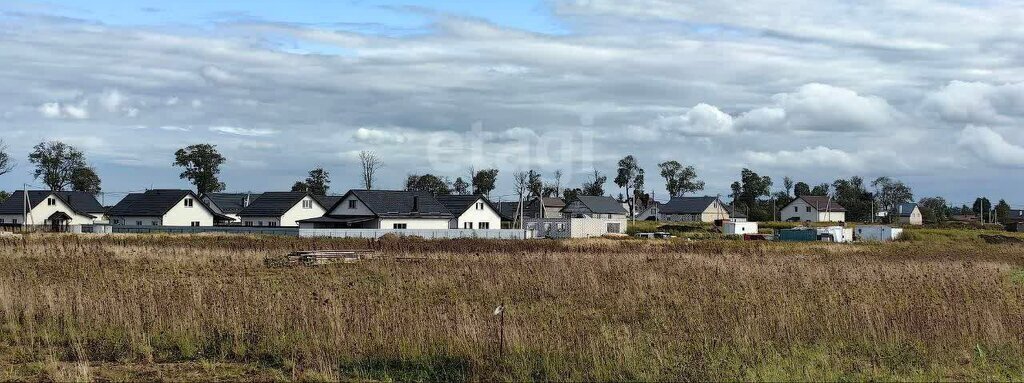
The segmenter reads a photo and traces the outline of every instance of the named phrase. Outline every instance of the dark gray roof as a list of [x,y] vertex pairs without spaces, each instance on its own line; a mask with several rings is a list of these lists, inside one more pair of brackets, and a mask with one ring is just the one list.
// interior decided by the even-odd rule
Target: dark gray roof
[[[452,214],[430,192],[416,191],[372,190],[350,190],[343,199],[349,195],[353,195],[366,205],[371,211],[379,217],[412,217],[435,218],[451,218]],[[413,211],[414,196],[419,207]],[[333,211],[337,204],[328,210]]]
[[1007,219],[1011,220],[1012,221],[1024,221],[1024,209],[1012,209],[1010,210],[1009,210]]
[[804,195],[797,198],[804,201],[819,211],[844,212],[847,210],[842,206],[840,204],[826,196],[818,196]]
[[238,216],[255,217],[277,217],[283,215],[310,194],[303,192],[266,192],[240,212]]
[[481,195],[444,195],[435,197],[448,211],[454,215],[460,215],[473,206],[477,201],[481,200],[498,213],[498,210],[487,198]]
[[133,193],[129,194],[116,205],[109,210],[109,216],[163,216],[180,201],[187,196],[190,195],[195,199],[197,204],[207,208],[190,190],[164,189],[150,190],[143,193]]
[[506,221],[511,221],[515,219],[517,207],[518,207],[518,201],[513,201],[511,202],[500,202],[496,203],[498,212],[502,219]]
[[322,196],[314,195],[313,198],[317,200],[325,209],[329,209],[338,203],[342,198],[342,196]]
[[713,196],[704,196],[702,197],[673,197],[660,208],[660,213],[667,214],[700,214],[707,210],[710,205],[715,202],[718,198]]
[[628,214],[627,210],[623,208],[621,203],[610,197],[604,196],[577,196],[576,200],[582,203],[587,209],[596,214]]
[[246,206],[246,198],[251,203],[260,197],[260,194],[256,193],[210,193],[205,195],[223,214],[239,214]]
[[897,212],[899,216],[904,217],[910,217],[915,209],[918,205],[915,203],[904,203],[897,206]]
[[[29,209],[33,209],[37,206],[45,199],[52,194],[59,198],[75,212],[80,215],[91,216],[94,214],[104,214],[106,210],[91,193],[76,191],[64,191],[28,190],[29,204]],[[4,203],[0,204],[0,214],[23,214],[24,210],[23,202],[25,195],[23,191],[19,190],[13,193]]]
[[732,218],[748,218],[746,214],[744,212],[740,211],[733,211],[735,210],[733,206],[731,205],[725,205],[725,210],[730,214],[728,215]]

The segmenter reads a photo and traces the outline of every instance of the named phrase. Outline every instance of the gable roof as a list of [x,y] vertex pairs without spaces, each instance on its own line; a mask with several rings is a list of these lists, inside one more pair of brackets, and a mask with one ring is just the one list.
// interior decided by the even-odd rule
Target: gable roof
[[[345,199],[351,195],[359,200],[378,217],[409,217],[432,218],[451,218],[453,214],[429,192],[417,191],[375,190],[351,190],[327,211],[333,211]],[[415,200],[418,205],[416,209],[412,208]]]
[[223,214],[237,214],[246,208],[246,199],[248,198],[250,204],[254,201],[259,198],[261,194],[257,193],[210,193],[205,195],[213,205],[215,205]]
[[515,220],[517,208],[518,208],[518,201],[513,201],[509,202],[497,202],[497,210],[502,219],[506,221],[511,221]]
[[116,205],[109,210],[108,215],[113,216],[163,216],[175,206],[180,201],[187,196],[192,196],[197,204],[213,213],[192,191],[188,190],[166,189],[156,189],[154,190],[148,190],[143,193],[133,193],[129,194]]
[[1024,221],[1024,209],[1011,209],[1008,211],[1008,215],[1007,219],[1014,221]]
[[499,209],[494,206],[487,198],[481,195],[445,195],[434,197],[451,213],[457,216],[464,213],[478,201],[481,200],[493,210],[500,215]]
[[740,211],[735,211],[734,207],[731,205],[724,205],[725,210],[728,212],[730,217],[733,218],[748,218],[748,217],[744,212]]
[[818,196],[804,195],[798,197],[797,200],[802,200],[820,212],[844,212],[847,210],[842,205],[826,196]]
[[[239,216],[256,217],[278,217],[283,215],[298,204],[310,194],[305,192],[266,192],[250,204],[239,213]],[[321,203],[314,198],[312,198],[319,205]]]
[[325,209],[329,209],[338,203],[342,198],[342,196],[327,196],[313,195],[312,197],[318,201]]
[[915,203],[905,203],[897,205],[897,211],[900,217],[910,217],[914,210],[919,206]]
[[707,210],[718,198],[713,196],[704,196],[702,197],[673,197],[661,207],[660,212],[664,214],[700,214]]
[[[67,205],[77,214],[89,217],[95,218],[94,214],[104,214],[106,210],[96,199],[91,193],[78,191],[62,191],[30,190],[28,192],[29,202],[28,206],[30,210],[35,208],[44,200],[52,194]],[[0,205],[0,214],[15,214],[20,215],[24,213],[24,208],[23,203],[25,194],[23,190],[19,190],[14,192],[11,196]]]
[[623,205],[613,198],[605,196],[577,196],[575,201],[578,201],[594,214],[628,214],[628,211],[621,206]]

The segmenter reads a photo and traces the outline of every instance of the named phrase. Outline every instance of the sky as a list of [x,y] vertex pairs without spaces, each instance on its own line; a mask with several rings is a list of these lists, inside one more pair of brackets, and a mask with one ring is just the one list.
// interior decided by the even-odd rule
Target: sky
[[[385,162],[377,183],[384,188],[400,188],[409,173],[465,178],[471,169],[500,168],[497,198],[511,199],[513,171],[537,168],[549,182],[556,169],[563,172],[562,186],[578,186],[597,170],[614,178],[617,160],[634,154],[646,171],[646,187],[660,201],[667,198],[656,164],[670,159],[694,166],[708,187],[700,194],[725,195],[744,167],[772,177],[778,191],[785,176],[814,185],[856,175],[869,179],[887,175],[911,185],[916,197],[941,196],[958,205],[983,195],[1024,208],[1024,3],[1018,1],[898,1],[749,0],[744,2],[643,0],[411,1],[48,1],[0,1],[0,137],[20,166],[0,179],[0,190],[36,184],[26,157],[35,143],[57,139],[82,149],[103,180],[104,202],[111,204],[128,192],[154,188],[189,188],[172,165],[174,150],[194,143],[214,143],[228,159],[220,174],[230,192],[286,190],[315,166],[331,172],[333,193],[359,186],[358,152],[373,151]],[[621,191],[609,181],[605,190],[614,195]]]

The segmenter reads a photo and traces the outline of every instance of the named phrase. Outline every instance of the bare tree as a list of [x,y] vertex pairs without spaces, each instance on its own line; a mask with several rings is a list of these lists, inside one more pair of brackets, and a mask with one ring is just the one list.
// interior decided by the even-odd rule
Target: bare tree
[[383,167],[383,163],[375,153],[367,151],[360,151],[359,156],[362,169],[362,185],[367,190],[372,190],[374,184],[376,171]]
[[14,162],[7,151],[7,145],[0,139],[0,175],[6,174],[13,170],[15,166]]
[[531,175],[532,171],[529,172],[525,171],[518,171],[513,173],[513,177],[515,192],[518,197],[518,202],[516,216],[514,225],[517,221],[521,229],[523,226],[523,221],[524,199],[530,188]]

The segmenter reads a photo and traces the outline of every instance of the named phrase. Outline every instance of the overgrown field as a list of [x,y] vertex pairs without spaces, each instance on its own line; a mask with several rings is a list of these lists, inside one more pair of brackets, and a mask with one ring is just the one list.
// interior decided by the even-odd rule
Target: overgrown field
[[[33,236],[23,239],[0,238],[0,380],[403,380],[445,381],[604,380],[1024,380],[1024,245],[984,243],[972,232],[951,233],[935,229],[916,232],[913,241],[885,244],[852,245],[694,241],[590,240],[576,241],[388,240],[381,242],[226,236]],[[377,249],[380,259],[319,267],[280,267],[275,261],[292,250],[371,248]],[[506,305],[504,350],[499,350],[498,321],[492,312],[500,303]],[[417,262],[395,257],[428,257]]]

